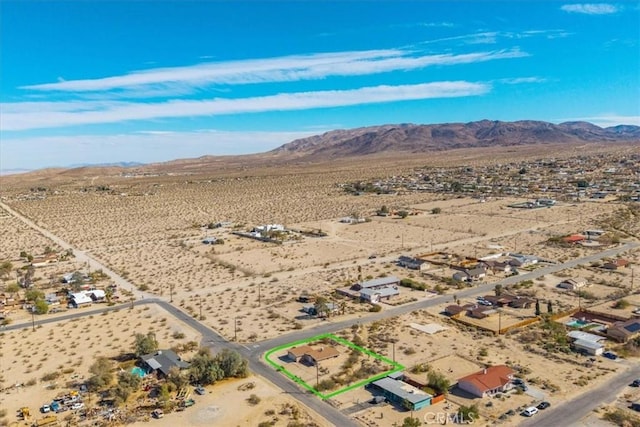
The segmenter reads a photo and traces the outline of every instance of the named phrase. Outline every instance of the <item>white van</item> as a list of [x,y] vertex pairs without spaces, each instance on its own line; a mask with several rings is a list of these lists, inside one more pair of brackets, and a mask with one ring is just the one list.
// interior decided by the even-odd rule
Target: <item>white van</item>
[[538,409],[537,408],[532,406],[527,408],[523,411],[523,415],[529,417],[531,417],[538,413]]

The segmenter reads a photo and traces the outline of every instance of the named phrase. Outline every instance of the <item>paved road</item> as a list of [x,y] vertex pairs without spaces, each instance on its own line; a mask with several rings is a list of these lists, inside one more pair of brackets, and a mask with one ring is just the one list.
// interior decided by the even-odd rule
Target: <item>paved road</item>
[[99,261],[92,257],[86,252],[79,249],[73,246],[48,230],[42,227],[0,201],[0,206],[14,217],[53,241],[65,250],[71,249],[77,262],[85,264],[92,270],[102,270],[120,289],[127,289],[142,298],[154,298],[155,295],[137,290],[136,286],[121,276]]
[[[359,320],[332,321],[330,320],[322,322],[312,328],[296,331],[257,343],[262,352],[274,347],[290,342],[305,339],[320,334],[337,332],[349,327],[358,322],[367,323],[435,306],[452,300],[452,295],[443,295],[428,299],[387,309],[377,313],[368,314]],[[640,246],[638,242],[629,242],[610,249],[581,258],[561,263],[545,266],[528,273],[512,276],[493,283],[487,283],[461,290],[456,292],[457,298],[468,298],[491,292],[498,283],[504,286],[528,280],[533,280],[542,276],[575,267],[581,264],[585,264],[618,254],[634,248]]]
[[[312,394],[302,390],[298,386],[263,362],[262,355],[271,348],[294,341],[308,338],[318,334],[336,332],[349,327],[358,322],[370,322],[400,315],[438,305],[451,299],[451,294],[392,308],[364,316],[359,320],[352,319],[338,322],[326,321],[308,329],[294,332],[254,344],[249,347],[228,341],[223,337],[193,317],[166,301],[158,298],[154,295],[137,291],[143,299],[130,303],[136,305],[157,303],[175,317],[184,322],[202,334],[202,344],[216,350],[224,347],[236,350],[249,360],[250,369],[256,374],[270,381],[282,390],[321,415],[328,421],[338,426],[358,426],[355,422],[325,402],[318,399]],[[491,291],[497,284],[506,285],[513,284],[526,280],[533,280],[541,276],[613,256],[624,251],[637,247],[640,243],[632,242],[614,248],[560,264],[549,265],[521,275],[509,277],[497,282],[483,284],[456,292],[457,298],[467,298]],[[26,224],[40,232],[65,249],[71,249],[78,261],[87,263],[91,269],[102,269],[118,286],[134,290],[134,285],[86,253],[72,246],[57,236],[0,202],[0,206]],[[109,310],[122,309],[126,304],[94,310],[82,310],[66,315],[36,320],[37,325],[73,319]],[[31,327],[31,322],[7,326],[4,330],[12,330]],[[599,397],[600,401],[607,396],[603,390]],[[596,401],[589,392],[588,402]]]
[[571,400],[564,402],[557,406],[548,409],[539,413],[530,419],[528,419],[519,424],[521,427],[573,426],[577,427],[582,425],[579,421],[591,413],[594,409],[603,404],[612,401],[620,391],[635,379],[640,377],[640,365],[634,363],[625,370],[615,376],[596,388],[591,389]]

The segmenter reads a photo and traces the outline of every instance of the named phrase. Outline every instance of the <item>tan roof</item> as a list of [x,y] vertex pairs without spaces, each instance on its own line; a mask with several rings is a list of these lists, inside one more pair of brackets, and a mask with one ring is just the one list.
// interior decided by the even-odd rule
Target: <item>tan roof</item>
[[509,383],[510,379],[513,375],[513,370],[505,365],[499,365],[490,367],[478,372],[459,379],[458,382],[468,382],[474,384],[476,388],[483,392],[496,389]]
[[293,355],[297,358],[302,357],[305,353],[306,355],[309,351],[313,351],[313,350],[310,346],[304,345],[306,346],[294,347],[290,348],[287,352]]
[[310,348],[305,354],[312,358],[316,361],[320,361],[332,358],[338,356],[339,352],[335,348],[328,346],[324,347],[320,347],[318,350]]

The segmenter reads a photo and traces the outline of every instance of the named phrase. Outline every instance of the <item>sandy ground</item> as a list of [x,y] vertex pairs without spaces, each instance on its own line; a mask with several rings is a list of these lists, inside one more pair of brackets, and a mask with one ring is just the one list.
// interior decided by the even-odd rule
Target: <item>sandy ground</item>
[[[78,184],[60,185],[40,198],[24,197],[28,191],[15,186],[2,192],[3,201],[65,240],[90,253],[138,286],[168,300],[171,291],[174,303],[225,336],[243,342],[262,340],[316,324],[319,320],[303,318],[297,298],[304,291],[333,298],[333,290],[362,279],[391,275],[423,281],[432,289],[454,273],[449,268],[432,270],[433,277],[398,268],[390,261],[401,254],[418,255],[440,250],[474,258],[505,251],[525,253],[560,262],[584,256],[600,249],[549,245],[547,239],[593,228],[604,228],[620,204],[595,202],[561,203],[549,209],[524,210],[508,208],[508,204],[525,200],[514,198],[488,198],[485,203],[473,198],[448,198],[427,193],[350,196],[341,191],[337,183],[399,171],[390,169],[358,170],[325,173],[224,177],[154,177],[135,179],[99,176]],[[48,391],[40,380],[46,372],[73,367],[72,375],[85,376],[95,354],[114,354],[130,346],[133,333],[155,328],[163,346],[175,345],[172,333],[185,327],[152,307],[149,312],[121,310],[117,313],[37,329],[3,333],[2,388],[35,380],[36,385],[3,391],[1,404],[12,414],[28,396],[33,409],[58,392],[63,383]],[[581,391],[574,383],[587,376],[589,383],[602,381],[615,367],[599,361],[597,375],[581,372],[572,358],[550,361],[544,354],[530,353],[511,336],[497,338],[468,328],[456,328],[440,315],[441,307],[377,324],[378,332],[362,331],[364,337],[377,336],[370,346],[388,357],[393,349],[384,337],[397,337],[396,358],[407,367],[426,362],[456,376],[468,367],[510,362],[529,366],[528,378],[558,386],[548,399],[565,399]],[[559,309],[578,305],[575,295],[555,289],[562,279],[574,275],[588,279],[595,304],[609,304],[600,300],[632,284],[630,268],[612,274],[587,265],[543,278],[523,290],[542,300],[551,299]],[[48,240],[0,210],[1,261],[8,260],[20,268],[19,251],[41,254],[47,246],[58,249]],[[231,228],[207,229],[201,225],[219,221],[232,221],[236,229],[247,230],[258,224],[281,223],[296,229],[321,229],[329,234],[324,238],[308,238],[279,246],[230,235]],[[216,388],[184,416],[215,419],[223,426],[239,420],[238,414],[211,400],[226,392],[234,402],[244,402],[246,394],[230,383]],[[270,418],[265,408],[292,402],[258,379],[252,379],[264,402],[252,409],[246,404],[247,416],[236,424]],[[82,267],[70,260],[36,270],[36,284],[44,289],[56,287],[60,275]],[[511,407],[527,403],[526,396],[512,396],[481,411],[489,420]],[[363,413],[369,425],[387,425],[408,415],[385,407],[383,415]],[[447,324],[451,329],[430,337],[407,326],[410,322]],[[369,306],[347,301],[337,320],[364,317]],[[405,219],[373,215],[383,204],[393,209],[409,209],[418,213]],[[366,398],[366,392],[360,390],[335,397],[335,404],[343,409]],[[355,225],[339,223],[339,218],[356,213],[372,221]],[[224,245],[204,245],[200,241],[209,235],[225,239]],[[408,299],[428,298],[431,294],[401,290]],[[31,318],[22,310],[10,315],[15,323]],[[623,255],[637,264],[640,260],[639,251]],[[95,191],[96,185],[108,185],[113,192]],[[199,340],[187,328],[185,340]],[[5,287],[16,279],[10,275],[1,282]],[[444,288],[453,298],[456,289]],[[478,356],[484,346],[489,356]],[[528,310],[514,316],[531,316]],[[430,213],[436,207],[443,211],[439,214]],[[168,417],[155,423],[171,422]],[[632,298],[633,307],[640,303]]]

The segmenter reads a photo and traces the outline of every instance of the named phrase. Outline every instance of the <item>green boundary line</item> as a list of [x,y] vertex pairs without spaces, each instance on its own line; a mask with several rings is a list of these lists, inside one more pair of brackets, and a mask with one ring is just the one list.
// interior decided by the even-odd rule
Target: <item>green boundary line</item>
[[[385,377],[392,373],[405,369],[404,366],[372,351],[359,346],[347,340],[330,333],[326,333],[309,338],[288,343],[274,348],[266,352],[264,356],[265,360],[277,370],[301,386],[324,400],[365,385],[372,382]],[[355,349],[367,355],[391,365],[392,369],[358,382],[349,386],[332,392],[327,394],[322,393],[289,371],[282,365],[270,359],[270,356],[275,352],[303,344],[328,338],[350,348]]]

